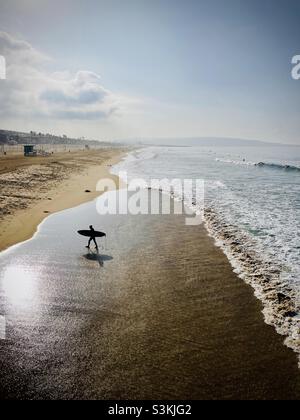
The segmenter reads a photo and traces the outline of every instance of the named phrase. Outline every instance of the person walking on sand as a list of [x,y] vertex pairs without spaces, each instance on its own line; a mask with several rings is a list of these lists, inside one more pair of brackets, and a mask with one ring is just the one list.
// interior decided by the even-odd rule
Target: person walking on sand
[[95,245],[97,250],[98,250],[98,245],[96,241],[95,230],[92,225],[90,226],[89,227],[89,228],[91,232],[90,238],[88,243],[87,247],[89,250],[91,242],[93,241]]

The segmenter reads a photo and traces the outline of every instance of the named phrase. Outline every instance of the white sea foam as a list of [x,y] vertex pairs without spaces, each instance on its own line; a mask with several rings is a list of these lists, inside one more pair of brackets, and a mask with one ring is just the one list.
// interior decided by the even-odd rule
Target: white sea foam
[[215,158],[216,162],[226,163],[230,164],[241,165],[246,165],[251,166],[255,165],[255,162],[249,162],[245,160],[235,160],[220,158]]
[[[239,150],[217,148],[210,150],[195,148],[164,148],[152,147],[134,153],[134,160],[131,154],[113,170],[116,174],[119,170],[127,170],[130,179],[142,177],[147,180],[169,178],[199,178],[205,180],[205,196],[206,206],[205,213],[206,227],[227,256],[237,274],[254,288],[255,294],[263,303],[266,322],[274,326],[279,333],[287,337],[286,344],[300,354],[300,206],[299,195],[300,173],[299,169],[300,149],[286,149],[270,150],[246,148]],[[197,211],[201,211],[193,205],[192,197],[185,197],[185,204]],[[183,199],[175,189],[174,194],[175,199]]]

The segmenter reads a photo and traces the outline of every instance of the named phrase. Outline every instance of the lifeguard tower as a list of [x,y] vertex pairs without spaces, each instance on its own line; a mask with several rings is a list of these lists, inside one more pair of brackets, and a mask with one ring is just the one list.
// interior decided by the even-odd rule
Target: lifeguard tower
[[35,150],[33,145],[25,145],[24,148],[24,156],[27,157],[33,157],[37,156],[37,151]]

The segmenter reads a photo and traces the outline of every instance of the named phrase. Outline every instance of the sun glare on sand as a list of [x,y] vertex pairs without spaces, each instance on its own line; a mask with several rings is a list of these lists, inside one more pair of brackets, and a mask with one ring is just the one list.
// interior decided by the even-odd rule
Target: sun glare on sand
[[32,271],[27,268],[18,266],[10,266],[4,271],[2,280],[3,288],[4,292],[9,302],[14,306],[29,306],[34,298],[36,293],[36,275]]

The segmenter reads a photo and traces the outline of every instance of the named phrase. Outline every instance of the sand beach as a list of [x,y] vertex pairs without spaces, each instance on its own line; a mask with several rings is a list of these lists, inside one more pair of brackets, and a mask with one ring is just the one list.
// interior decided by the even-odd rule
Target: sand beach
[[108,178],[114,179],[118,186],[119,179],[109,173],[110,166],[118,162],[126,151],[119,148],[105,148],[94,150],[84,150],[56,153],[49,157],[25,157],[20,154],[11,154],[0,157],[0,252],[12,245],[30,239],[35,232],[37,227],[48,215],[92,200],[100,194],[96,190],[96,185],[99,179]]
[[[99,216],[94,201],[51,216],[44,221],[34,239],[0,254],[0,314],[5,317],[6,327],[5,339],[0,340],[1,367],[0,396],[6,399],[280,399],[298,399],[300,395],[300,372],[297,365],[297,355],[283,345],[283,338],[264,323],[261,304],[254,296],[251,288],[235,275],[225,255],[216,247],[203,226],[187,227],[182,216]],[[84,227],[89,223],[107,232],[108,238],[98,254],[85,250],[85,241],[76,234],[76,229]]]

